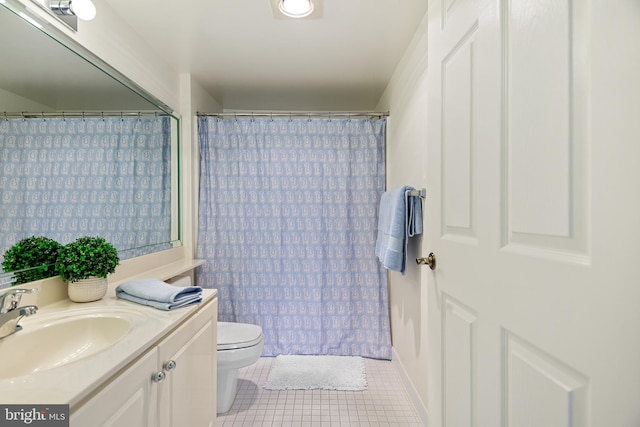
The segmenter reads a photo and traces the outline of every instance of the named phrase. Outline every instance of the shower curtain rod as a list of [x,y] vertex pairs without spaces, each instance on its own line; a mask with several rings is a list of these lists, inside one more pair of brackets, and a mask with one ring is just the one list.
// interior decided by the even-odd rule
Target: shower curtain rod
[[226,118],[249,117],[267,117],[271,118],[276,117],[301,118],[364,118],[379,119],[389,116],[389,112],[285,112],[279,111],[277,112],[234,112],[212,113],[197,113],[197,117],[211,117]]
[[0,119],[31,118],[40,118],[44,119],[49,118],[90,118],[137,117],[153,117],[166,116],[166,113],[139,111],[141,112],[4,112],[0,113]]

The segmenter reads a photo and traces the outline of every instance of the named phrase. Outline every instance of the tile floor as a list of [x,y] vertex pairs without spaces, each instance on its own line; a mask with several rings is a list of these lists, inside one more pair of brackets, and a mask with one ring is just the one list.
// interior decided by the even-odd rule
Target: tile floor
[[298,390],[272,391],[263,388],[275,358],[261,358],[254,365],[240,370],[237,395],[232,407],[227,413],[218,415],[217,427],[258,426],[283,427],[319,427],[330,426],[334,427],[405,426],[421,426],[418,416],[403,385],[396,367],[392,362],[364,358],[368,386],[365,391]]

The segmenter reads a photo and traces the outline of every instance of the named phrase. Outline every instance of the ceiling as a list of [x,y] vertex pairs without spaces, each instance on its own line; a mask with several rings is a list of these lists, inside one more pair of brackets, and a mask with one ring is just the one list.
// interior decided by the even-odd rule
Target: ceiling
[[137,31],[161,58],[180,73],[188,73],[227,110],[270,111],[372,111],[376,105],[427,9],[427,0],[323,0],[317,7],[317,16],[300,19],[284,19],[274,13],[273,0],[183,0],[160,6],[158,0],[104,0]]

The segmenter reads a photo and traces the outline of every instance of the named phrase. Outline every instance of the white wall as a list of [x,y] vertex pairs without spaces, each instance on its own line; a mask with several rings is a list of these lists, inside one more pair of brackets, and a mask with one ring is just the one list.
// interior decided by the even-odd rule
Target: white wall
[[51,107],[45,105],[23,97],[15,94],[6,90],[0,88],[0,99],[2,99],[3,104],[12,106],[12,111],[39,111],[46,112],[51,110]]
[[182,159],[182,204],[183,208],[182,223],[182,238],[188,257],[193,257],[197,238],[197,225],[199,182],[199,154],[197,136],[197,112],[203,112],[210,113],[223,111],[221,105],[214,99],[194,80],[190,74],[181,74],[180,79],[180,87],[182,98],[180,109],[182,113],[182,130],[181,137]]
[[[387,189],[393,189],[403,185],[410,185],[416,188],[427,188],[426,204],[429,200],[429,188],[426,178],[427,101],[427,16],[425,15],[401,62],[396,70],[377,107],[378,111],[388,110],[390,114],[387,129]],[[424,267],[418,267],[414,258],[423,255],[418,253],[422,238],[415,238],[410,241],[405,275],[395,272],[389,272],[390,318],[394,351],[412,384],[423,406],[417,409],[424,411],[424,406],[427,401],[427,379],[426,375],[427,359],[427,291],[421,286],[421,277]]]

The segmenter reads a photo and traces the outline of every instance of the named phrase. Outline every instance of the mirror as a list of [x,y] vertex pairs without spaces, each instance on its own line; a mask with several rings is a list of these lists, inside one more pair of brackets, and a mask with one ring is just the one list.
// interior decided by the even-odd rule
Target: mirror
[[[0,256],[22,239],[34,236],[43,236],[64,244],[86,235],[103,237],[117,248],[121,259],[147,254],[180,245],[178,193],[178,119],[169,108],[51,25],[33,23],[20,16],[26,8],[17,1],[3,0],[0,4],[0,36],[5,42],[0,45],[0,54],[3,64],[0,68],[0,176]],[[14,275],[3,271],[0,275],[0,288],[15,280]]]

